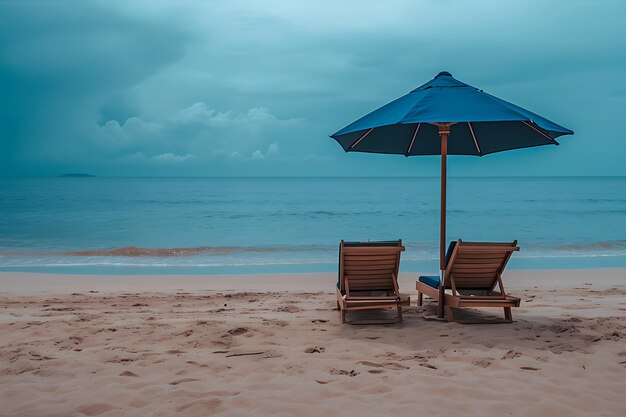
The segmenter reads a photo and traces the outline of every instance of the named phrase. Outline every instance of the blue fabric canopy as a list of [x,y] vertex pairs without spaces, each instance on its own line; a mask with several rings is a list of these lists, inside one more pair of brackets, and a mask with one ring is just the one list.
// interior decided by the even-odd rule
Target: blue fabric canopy
[[441,151],[439,133],[436,123],[451,123],[447,153],[453,155],[483,155],[513,149],[552,144],[559,145],[555,138],[574,132],[534,113],[495,97],[455,79],[447,72],[441,72],[434,79],[363,117],[331,135],[346,151],[411,155],[439,155]]

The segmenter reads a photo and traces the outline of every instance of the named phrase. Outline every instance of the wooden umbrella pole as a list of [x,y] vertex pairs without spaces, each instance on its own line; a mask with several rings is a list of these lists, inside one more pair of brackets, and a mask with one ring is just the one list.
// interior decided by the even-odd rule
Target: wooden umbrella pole
[[440,234],[440,260],[441,280],[439,290],[438,317],[442,319],[444,312],[445,290],[445,255],[446,233],[446,199],[447,169],[447,142],[450,131],[450,123],[441,123],[438,124],[441,141],[441,181]]
[[447,141],[449,133],[449,124],[439,124],[439,133],[441,140],[441,197],[440,242],[440,268],[443,272],[445,268],[445,254],[446,232],[446,197],[447,167]]

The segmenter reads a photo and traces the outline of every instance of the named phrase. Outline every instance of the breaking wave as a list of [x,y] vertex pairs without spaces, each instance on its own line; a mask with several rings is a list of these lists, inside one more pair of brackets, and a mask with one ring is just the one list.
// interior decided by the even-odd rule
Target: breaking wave
[[282,246],[214,246],[192,247],[164,248],[153,248],[132,246],[104,249],[98,249],[71,251],[63,254],[68,256],[87,257],[105,256],[108,257],[114,256],[119,257],[157,257],[161,258],[206,255],[221,256],[228,255],[252,253],[260,254],[267,253],[275,253],[317,251],[326,251],[331,249],[331,246],[321,245],[301,245],[295,246],[286,245]]

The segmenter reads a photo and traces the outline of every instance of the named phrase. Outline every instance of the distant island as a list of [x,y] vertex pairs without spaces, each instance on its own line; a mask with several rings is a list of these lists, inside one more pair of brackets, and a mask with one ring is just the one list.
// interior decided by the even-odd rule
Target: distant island
[[83,173],[67,173],[60,176],[61,177],[78,178],[93,177],[97,177],[94,175]]

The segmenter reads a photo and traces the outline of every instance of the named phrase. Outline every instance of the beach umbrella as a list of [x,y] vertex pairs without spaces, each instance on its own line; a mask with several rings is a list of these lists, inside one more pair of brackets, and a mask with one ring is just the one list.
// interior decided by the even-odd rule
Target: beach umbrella
[[401,154],[406,156],[431,155],[441,155],[441,189],[440,270],[445,270],[446,206],[446,183],[447,155],[463,155],[482,156],[497,152],[543,145],[558,145],[556,138],[574,132],[538,115],[455,79],[448,71],[439,73],[434,79],[416,88],[407,94],[366,115],[330,136],[337,141],[346,152],[359,152],[393,154]]

